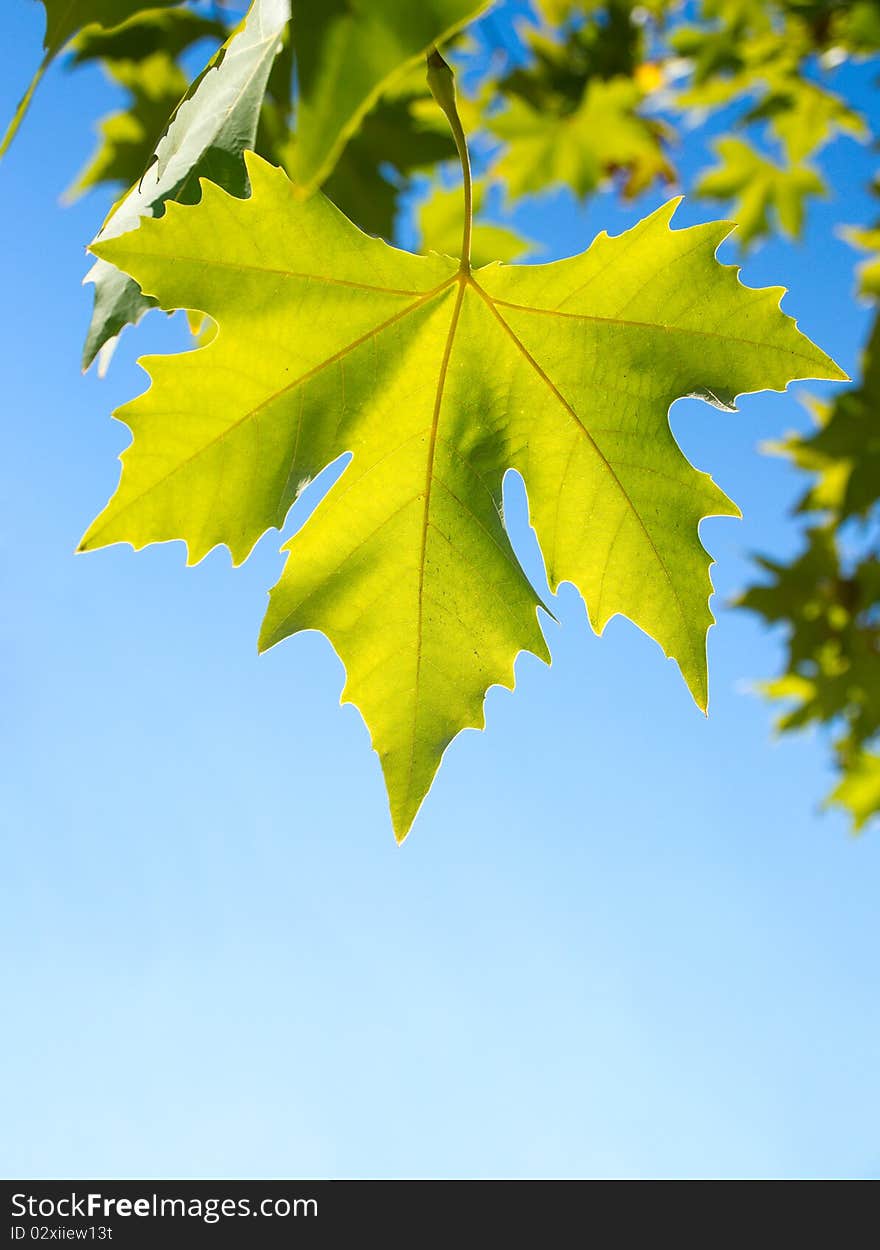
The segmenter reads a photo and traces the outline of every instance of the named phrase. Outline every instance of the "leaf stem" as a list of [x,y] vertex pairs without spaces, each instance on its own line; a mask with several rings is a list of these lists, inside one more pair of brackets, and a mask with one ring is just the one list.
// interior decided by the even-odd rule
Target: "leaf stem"
[[461,255],[461,272],[468,275],[471,270],[471,246],[473,222],[473,187],[470,160],[466,137],[457,109],[454,76],[452,69],[434,47],[427,57],[427,81],[434,98],[446,116],[454,138],[462,169],[464,194],[464,222]]

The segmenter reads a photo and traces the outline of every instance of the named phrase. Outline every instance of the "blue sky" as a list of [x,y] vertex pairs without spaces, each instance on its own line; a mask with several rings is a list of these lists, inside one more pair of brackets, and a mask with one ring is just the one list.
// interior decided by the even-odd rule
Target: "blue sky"
[[[850,839],[843,817],[818,810],[831,779],[821,738],[773,741],[770,711],[747,687],[779,667],[780,640],[724,604],[749,579],[749,551],[790,554],[799,542],[788,512],[801,484],[782,462],[757,454],[757,443],[806,424],[802,386],[787,394],[746,398],[733,416],[689,400],[673,408],[672,425],[687,454],[741,504],[746,519],[706,521],[701,533],[715,560],[717,626],[710,635],[711,717],[703,719],[658,647],[619,618],[595,639],[575,591],[564,587],[547,630],[554,666],[521,658],[516,693],[489,692],[487,732],[457,739],[409,840],[398,849],[391,834],[379,767],[357,712],[338,706],[342,667],[320,635],[302,635],[258,659],[255,642],[266,594],[282,566],[275,534],[237,571],[221,550],[189,570],[179,544],[74,557],[77,538],[114,488],[127,432],[108,414],[145,385],[137,355],[186,346],[182,327],[156,314],[124,340],[107,380],[80,376],[78,359],[89,310],[83,249],[107,208],[100,194],[62,210],[57,200],[91,150],[90,122],[115,100],[98,73],[50,73],[0,174],[0,232],[4,245],[0,558],[5,600],[0,665],[5,707],[0,755],[4,848],[0,908],[0,997],[3,1003],[0,1168],[2,1176],[875,1176],[880,1168],[880,1099],[877,890],[880,836]],[[802,246],[770,245],[745,262],[744,281],[787,285],[785,309],[846,368],[854,369],[868,314],[852,303],[852,252],[830,233],[835,220],[866,217],[870,153],[846,140],[822,161],[838,197],[814,211]],[[583,249],[599,228],[621,229],[636,218],[605,197],[583,210],[562,199],[524,205],[520,222],[554,257]],[[40,51],[40,6],[19,0],[4,7],[0,53],[0,118],[10,114]],[[515,505],[515,540],[536,579],[541,570]],[[711,205],[685,203],[680,224],[712,217]],[[841,83],[860,94],[870,78],[863,66]],[[705,153],[686,143],[684,167],[697,168]]]

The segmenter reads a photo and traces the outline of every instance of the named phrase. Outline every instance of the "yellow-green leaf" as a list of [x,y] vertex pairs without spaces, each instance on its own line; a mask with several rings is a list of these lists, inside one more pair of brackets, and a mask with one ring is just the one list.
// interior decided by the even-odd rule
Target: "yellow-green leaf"
[[848,812],[853,822],[853,831],[858,832],[880,813],[880,755],[870,752],[861,752],[848,766],[844,775],[827,800],[828,805],[842,808]]
[[344,698],[360,707],[382,761],[397,837],[406,835],[449,742],[465,726],[482,726],[484,693],[492,684],[513,685],[515,658],[524,650],[549,658],[536,613],[541,600],[520,569],[502,518],[502,479],[509,468],[522,474],[552,588],[571,580],[582,593],[597,632],[618,612],[629,617],[675,658],[699,706],[707,703],[706,632],[711,623],[709,561],[696,533],[701,517],[738,511],[707,475],[692,469],[672,438],[667,411],[677,397],[697,394],[728,408],[738,392],[784,388],[792,378],[843,376],[779,309],[780,289],[750,290],[713,257],[727,224],[670,230],[673,202],[616,239],[603,234],[579,257],[543,266],[488,266],[472,273],[444,257],[410,255],[362,234],[320,194],[303,203],[284,173],[248,155],[252,198],[236,200],[208,183],[195,207],[170,205],[163,219],[145,219],[136,232],[94,246],[100,256],[126,271],[166,309],[200,309],[220,327],[208,347],[178,356],[147,359],[151,389],[117,414],[133,431],[119,490],[83,538],[83,548],[184,539],[192,563],[221,543],[241,562],[267,527],[281,527],[302,486],[347,452],[352,463],[286,547],[288,559],[262,627],[262,649],[306,628],[325,632],[347,668]]

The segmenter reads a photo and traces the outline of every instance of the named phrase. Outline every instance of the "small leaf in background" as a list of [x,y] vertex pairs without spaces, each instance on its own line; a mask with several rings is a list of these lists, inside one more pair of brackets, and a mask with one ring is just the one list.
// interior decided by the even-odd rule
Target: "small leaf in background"
[[770,580],[751,586],[739,602],[771,623],[787,627],[787,665],[781,677],[760,686],[769,698],[791,704],[778,726],[783,730],[795,730],[814,723],[827,724],[844,732],[835,744],[837,764],[844,778],[828,802],[850,809],[856,829],[880,811],[877,793],[872,783],[877,757],[868,750],[880,734],[880,562],[871,550],[858,557],[853,522],[869,523],[880,500],[880,324],[877,320],[863,355],[861,383],[827,403],[812,403],[819,429],[807,436],[794,435],[767,448],[789,458],[801,470],[814,476],[814,481],[799,503],[798,512],[813,516],[804,551],[791,562],[757,561]]
[[362,118],[398,74],[403,74],[434,45],[442,42],[488,7],[488,0],[418,0],[417,4],[389,0],[354,6],[347,0],[297,0],[293,25],[298,83],[295,148],[289,163],[290,173],[306,192],[320,185],[329,175],[344,146]]
[[353,456],[346,470],[284,550],[290,553],[260,633],[263,650],[306,628],[325,632],[347,669],[344,699],[360,707],[383,765],[396,836],[405,837],[449,743],[465,727],[483,727],[485,693],[493,683],[513,687],[515,658],[522,650],[550,659],[536,614],[541,601],[519,565],[502,520],[502,480],[510,468],[523,476],[552,591],[569,580],[581,591],[597,633],[617,612],[630,618],[676,660],[699,707],[707,706],[706,633],[711,623],[709,559],[698,538],[700,518],[738,511],[707,475],[692,468],[671,436],[667,411],[677,397],[698,394],[728,409],[736,393],[783,388],[794,378],[843,376],[779,309],[780,289],[750,290],[713,255],[730,227],[716,224],[672,231],[672,202],[618,238],[600,235],[585,254],[547,266],[489,266],[472,273],[444,257],[411,255],[361,233],[320,194],[302,202],[283,172],[248,154],[252,196],[240,201],[207,182],[195,207],[169,205],[161,220],[144,219],[138,231],[93,245],[97,254],[129,274],[166,309],[200,309],[220,327],[203,350],[145,361],[152,387],[117,414],[133,431],[118,491],[84,537],[81,549],[184,539],[191,563],[223,543],[240,563],[268,527],[281,527],[303,486],[346,452]]
[[801,469],[818,477],[799,505],[799,511],[830,511],[840,522],[856,517],[866,518],[880,498],[880,320],[875,325],[862,359],[862,378],[859,385],[840,394],[830,403],[813,405],[819,428],[810,435],[792,437],[770,449],[785,455]]
[[[200,176],[211,178],[235,195],[246,194],[248,186],[242,153],[254,143],[268,78],[290,15],[289,0],[253,0],[246,19],[217,53],[181,103],[156,149],[154,164],[111,213],[97,238],[106,241],[133,229],[142,218],[161,214],[167,200],[191,202],[198,198]],[[118,335],[127,324],[135,324],[154,303],[143,295],[134,281],[100,258],[86,278],[95,285],[95,304],[82,361],[86,369],[101,352],[103,365]]]
[[[782,625],[786,630],[787,652],[785,671],[776,679],[760,684],[765,696],[787,706],[776,727],[783,733],[813,725],[827,726],[841,735],[834,741],[838,764],[846,779],[830,797],[829,802],[850,807],[856,829],[873,813],[869,805],[877,796],[868,779],[874,775],[866,748],[880,734],[880,561],[870,555],[858,561],[842,560],[833,521],[808,531],[806,548],[790,564],[763,559],[757,562],[769,579],[750,587],[739,601],[741,606],[760,615],[767,623]],[[851,787],[847,784],[854,766],[859,781]]]
[[851,817],[854,831],[859,832],[880,810],[880,755],[864,751],[855,754],[846,764],[843,778],[828,797],[827,805],[840,807],[847,811]]
[[732,202],[731,215],[737,223],[736,239],[742,249],[747,250],[751,244],[768,235],[776,228],[792,240],[801,236],[806,203],[809,197],[825,195],[826,189],[821,176],[809,166],[780,167],[759,153],[745,141],[737,138],[725,138],[714,144],[719,163],[701,176],[695,188],[695,194],[702,198]]
[[851,245],[863,251],[872,253],[868,260],[861,263],[858,268],[859,284],[859,294],[868,299],[880,301],[880,226],[869,229],[849,228],[843,231],[843,235]]
[[744,119],[746,123],[766,120],[770,121],[772,133],[782,146],[790,163],[796,165],[823,147],[839,134],[845,134],[862,141],[868,139],[870,133],[863,117],[847,105],[838,95],[794,75],[790,74],[771,88],[758,105],[749,111]]
[[544,112],[520,98],[512,97],[505,111],[490,119],[489,125],[493,135],[505,144],[491,171],[493,176],[505,184],[510,199],[560,186],[568,186],[581,199],[595,191],[605,180],[618,175],[624,195],[636,196],[657,180],[672,181],[674,174],[664,150],[665,129],[659,122],[640,116],[637,110],[644,97],[640,87],[629,78],[590,82],[578,108],[549,122]]

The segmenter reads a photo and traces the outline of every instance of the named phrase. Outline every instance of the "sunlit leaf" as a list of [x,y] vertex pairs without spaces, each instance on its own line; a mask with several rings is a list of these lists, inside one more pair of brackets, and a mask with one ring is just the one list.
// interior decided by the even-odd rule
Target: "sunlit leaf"
[[677,396],[701,395],[726,408],[739,392],[783,388],[795,376],[838,378],[841,372],[779,310],[780,289],[749,290],[713,257],[728,225],[670,230],[671,203],[617,239],[601,234],[585,254],[549,266],[487,266],[472,273],[446,258],[412,256],[362,234],[321,195],[302,202],[283,172],[248,156],[252,196],[242,201],[205,182],[200,203],[142,221],[139,231],[95,245],[100,256],[125,270],[166,309],[198,309],[212,316],[220,330],[207,348],[144,362],[153,385],[117,415],[134,431],[119,490],[83,538],[82,548],[184,539],[192,563],[222,543],[240,563],[267,529],[281,526],[302,487],[342,455],[353,456],[343,475],[290,542],[284,574],[272,593],[260,640],[264,649],[303,629],[319,629],[329,637],[348,671],[344,698],[360,707],[383,764],[396,836],[405,836],[450,741],[466,726],[482,727],[484,694],[493,683],[512,687],[515,657],[524,650],[549,658],[536,614],[540,601],[516,559],[502,519],[502,481],[509,468],[522,473],[551,588],[571,580],[585,597],[592,625],[599,633],[617,612],[633,620],[676,660],[699,706],[707,703],[706,632],[711,623],[709,561],[697,534],[701,517],[737,511],[710,478],[692,468],[671,437],[667,411]]
[[880,755],[869,752],[859,752],[849,763],[843,778],[828,798],[828,805],[842,808],[850,814],[856,833],[864,828],[866,824],[880,814]]

